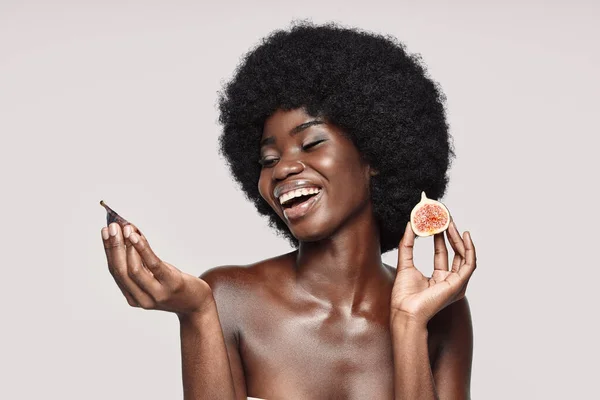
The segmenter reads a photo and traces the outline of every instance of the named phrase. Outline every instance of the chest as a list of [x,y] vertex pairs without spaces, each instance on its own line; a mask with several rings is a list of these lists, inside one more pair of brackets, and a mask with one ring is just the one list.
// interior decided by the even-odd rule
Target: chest
[[248,394],[269,399],[285,398],[290,399],[358,399],[373,398],[382,399],[393,398],[393,364],[391,339],[387,324],[380,324],[364,317],[347,317],[335,312],[312,312],[298,315],[281,312],[267,312],[260,318],[254,318],[253,323],[246,326],[240,337],[240,353],[244,366]]

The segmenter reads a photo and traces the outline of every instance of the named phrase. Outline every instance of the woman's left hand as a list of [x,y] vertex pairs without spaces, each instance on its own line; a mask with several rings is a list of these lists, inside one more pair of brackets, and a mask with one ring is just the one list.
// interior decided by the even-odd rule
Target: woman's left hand
[[471,239],[470,232],[464,232],[462,238],[452,220],[446,232],[449,241],[454,251],[454,257],[451,269],[449,271],[448,255],[443,232],[438,234],[434,235],[434,270],[431,278],[426,277],[413,265],[413,252],[415,236],[409,221],[406,227],[403,237],[399,244],[397,272],[391,295],[390,322],[399,317],[416,323],[425,327],[431,318],[447,306],[464,297],[468,282],[473,272],[476,268],[476,255],[474,245]]

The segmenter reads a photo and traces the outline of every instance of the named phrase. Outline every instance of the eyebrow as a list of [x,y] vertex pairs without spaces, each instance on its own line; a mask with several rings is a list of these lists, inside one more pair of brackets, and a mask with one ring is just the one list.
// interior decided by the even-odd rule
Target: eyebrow
[[[290,130],[289,134],[292,136],[314,125],[324,124],[326,122],[322,120],[315,119],[301,124],[297,126]],[[260,146],[261,148],[268,145],[275,143],[275,139],[272,135],[261,140]]]

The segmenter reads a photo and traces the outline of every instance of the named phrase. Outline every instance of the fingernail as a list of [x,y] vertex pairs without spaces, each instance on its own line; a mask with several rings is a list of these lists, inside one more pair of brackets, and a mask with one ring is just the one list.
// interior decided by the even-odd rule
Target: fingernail
[[106,240],[110,237],[109,236],[108,229],[106,228],[102,228],[101,232],[102,236],[103,239]]
[[109,232],[111,236],[116,236],[117,234],[117,232],[116,223],[111,223],[109,226]]
[[129,238],[130,234],[132,230],[131,226],[128,225],[124,227],[123,232],[125,238]]
[[135,244],[138,243],[139,239],[136,233],[132,232],[131,231],[129,238],[130,241]]

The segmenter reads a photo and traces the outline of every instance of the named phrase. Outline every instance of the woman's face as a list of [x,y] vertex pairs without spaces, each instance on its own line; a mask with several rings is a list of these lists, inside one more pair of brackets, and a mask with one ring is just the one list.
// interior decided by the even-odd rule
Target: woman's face
[[[321,119],[309,116],[302,108],[289,111],[279,110],[265,121],[261,143],[261,152],[260,157],[262,168],[259,183],[259,193],[285,222],[294,236],[301,241],[314,241],[329,237],[353,217],[370,209],[369,181],[371,170],[367,163],[363,161],[357,149],[349,139],[342,135],[340,129]],[[284,200],[283,206],[279,198]]]

